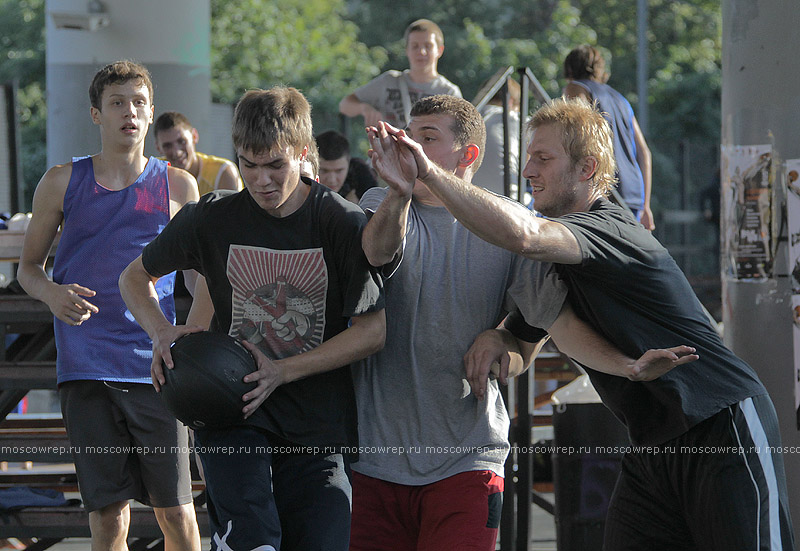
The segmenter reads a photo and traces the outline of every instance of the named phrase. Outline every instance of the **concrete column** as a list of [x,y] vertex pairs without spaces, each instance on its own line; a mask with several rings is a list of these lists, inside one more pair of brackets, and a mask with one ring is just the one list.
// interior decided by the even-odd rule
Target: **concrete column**
[[[800,108],[800,58],[790,53],[800,48],[800,35],[796,32],[800,21],[800,5],[794,0],[724,0],[722,4],[723,26],[722,87],[722,145],[748,145],[773,144],[773,186],[772,225],[774,238],[784,214],[785,187],[783,161],[800,157],[800,126],[797,121]],[[723,273],[723,319],[725,326],[725,342],[738,355],[754,367],[769,391],[778,413],[784,446],[800,446],[794,398],[795,385],[793,359],[791,293],[786,240],[778,244],[773,276],[765,282],[734,280]],[[790,503],[795,523],[795,540],[800,526],[800,453],[786,453],[785,457]],[[726,222],[723,214],[723,234]]]
[[[155,116],[166,110],[182,111],[202,133],[209,126],[210,83],[210,0],[106,0],[89,2],[85,0],[46,0],[46,67],[48,114],[47,125],[47,165],[65,163],[75,156],[97,153],[100,149],[99,132],[92,123],[89,114],[88,88],[93,76],[100,67],[117,60],[130,59],[142,63],[151,71],[154,85]],[[94,31],[58,28],[52,14],[81,14],[87,17],[90,10],[100,7],[105,10],[102,16],[108,18],[109,24]],[[157,154],[151,132],[146,142],[145,154]]]

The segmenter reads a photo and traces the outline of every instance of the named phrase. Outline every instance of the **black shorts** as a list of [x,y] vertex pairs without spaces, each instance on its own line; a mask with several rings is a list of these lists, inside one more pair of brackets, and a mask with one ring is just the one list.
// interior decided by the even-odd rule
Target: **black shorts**
[[178,506],[192,502],[188,436],[188,430],[166,410],[152,385],[143,383],[126,383],[83,380],[63,383],[59,388],[62,413],[72,449],[81,495],[86,509],[90,512],[114,503],[131,499],[159,508]]
[[792,551],[794,546],[782,454],[776,414],[768,395],[746,399],[723,410],[652,452],[626,453],[622,460],[621,473],[610,503],[605,530],[604,549],[608,551],[631,551],[645,549],[649,551],[699,550],[708,551]]

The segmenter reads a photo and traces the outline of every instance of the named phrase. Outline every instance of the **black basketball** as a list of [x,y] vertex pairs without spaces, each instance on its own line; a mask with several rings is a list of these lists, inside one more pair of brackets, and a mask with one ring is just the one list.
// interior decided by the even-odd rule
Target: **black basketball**
[[163,366],[165,381],[161,388],[161,396],[167,409],[178,419],[191,428],[217,428],[239,424],[243,419],[242,409],[245,404],[241,396],[256,387],[256,383],[244,383],[242,377],[256,370],[256,363],[251,353],[234,338],[222,333],[201,332],[188,334],[178,339],[170,349],[174,365],[173,370]]

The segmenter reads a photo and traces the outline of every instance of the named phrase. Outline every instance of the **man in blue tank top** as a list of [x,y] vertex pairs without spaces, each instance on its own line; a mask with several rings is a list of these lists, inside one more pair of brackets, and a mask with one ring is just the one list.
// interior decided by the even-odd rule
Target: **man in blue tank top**
[[[152,505],[169,549],[200,550],[200,539],[192,501],[187,432],[165,409],[150,382],[152,344],[147,334],[138,326],[122,300],[117,283],[121,271],[153,239],[186,202],[198,200],[197,184],[190,174],[144,154],[144,140],[153,118],[152,85],[147,68],[127,60],[105,66],[95,75],[89,90],[92,122],[100,127],[101,152],[48,170],[37,187],[33,202],[33,216],[25,236],[18,277],[22,287],[33,297],[46,303],[55,316],[58,382],[64,420],[71,443],[82,498],[89,515],[93,549],[125,549],[130,517],[129,499]],[[160,279],[155,288],[162,311],[174,319],[173,274]],[[60,225],[62,233],[51,282],[45,271],[45,261]]]
[[572,50],[564,61],[564,75],[568,82],[563,94],[570,98],[581,97],[590,102],[596,101],[599,109],[610,123],[613,134],[613,147],[617,168],[618,188],[619,194],[643,226],[649,230],[654,230],[655,226],[650,206],[652,174],[651,154],[630,104],[623,95],[607,84],[609,74],[605,70],[605,61],[597,49],[586,44]]

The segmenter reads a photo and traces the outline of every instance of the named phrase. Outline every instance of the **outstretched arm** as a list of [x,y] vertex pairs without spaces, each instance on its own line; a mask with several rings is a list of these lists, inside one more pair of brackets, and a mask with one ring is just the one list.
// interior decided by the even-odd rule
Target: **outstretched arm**
[[370,142],[375,155],[384,158],[386,162],[395,166],[395,162],[407,159],[403,154],[387,154],[394,149],[406,150],[413,154],[416,166],[416,178],[422,181],[444,204],[454,217],[472,232],[488,242],[529,258],[565,264],[574,264],[580,262],[581,254],[577,239],[565,226],[557,222],[537,217],[521,204],[502,198],[471,184],[444,170],[428,159],[420,145],[407,136],[405,132],[383,122],[378,126],[383,131],[370,135]]
[[[638,359],[629,358],[573,314],[570,307],[566,305],[549,331],[560,351],[583,364],[603,373],[627,378],[633,381],[649,381],[658,378],[677,366],[697,360],[694,347],[678,346],[666,349],[652,349],[647,351]],[[483,398],[490,373],[494,373],[503,382],[503,376],[515,376],[526,370],[547,339],[543,339],[537,343],[528,343],[517,338],[505,327],[480,333],[464,358],[468,381],[476,397]],[[509,368],[504,372],[506,364]]]
[[573,310],[566,303],[555,322],[548,331],[561,352],[596,371],[627,378],[633,381],[651,381],[663,375],[678,366],[695,361],[699,358],[694,348],[687,346],[680,346],[664,349],[652,349],[647,351],[638,359],[634,360],[623,353],[574,314]]

